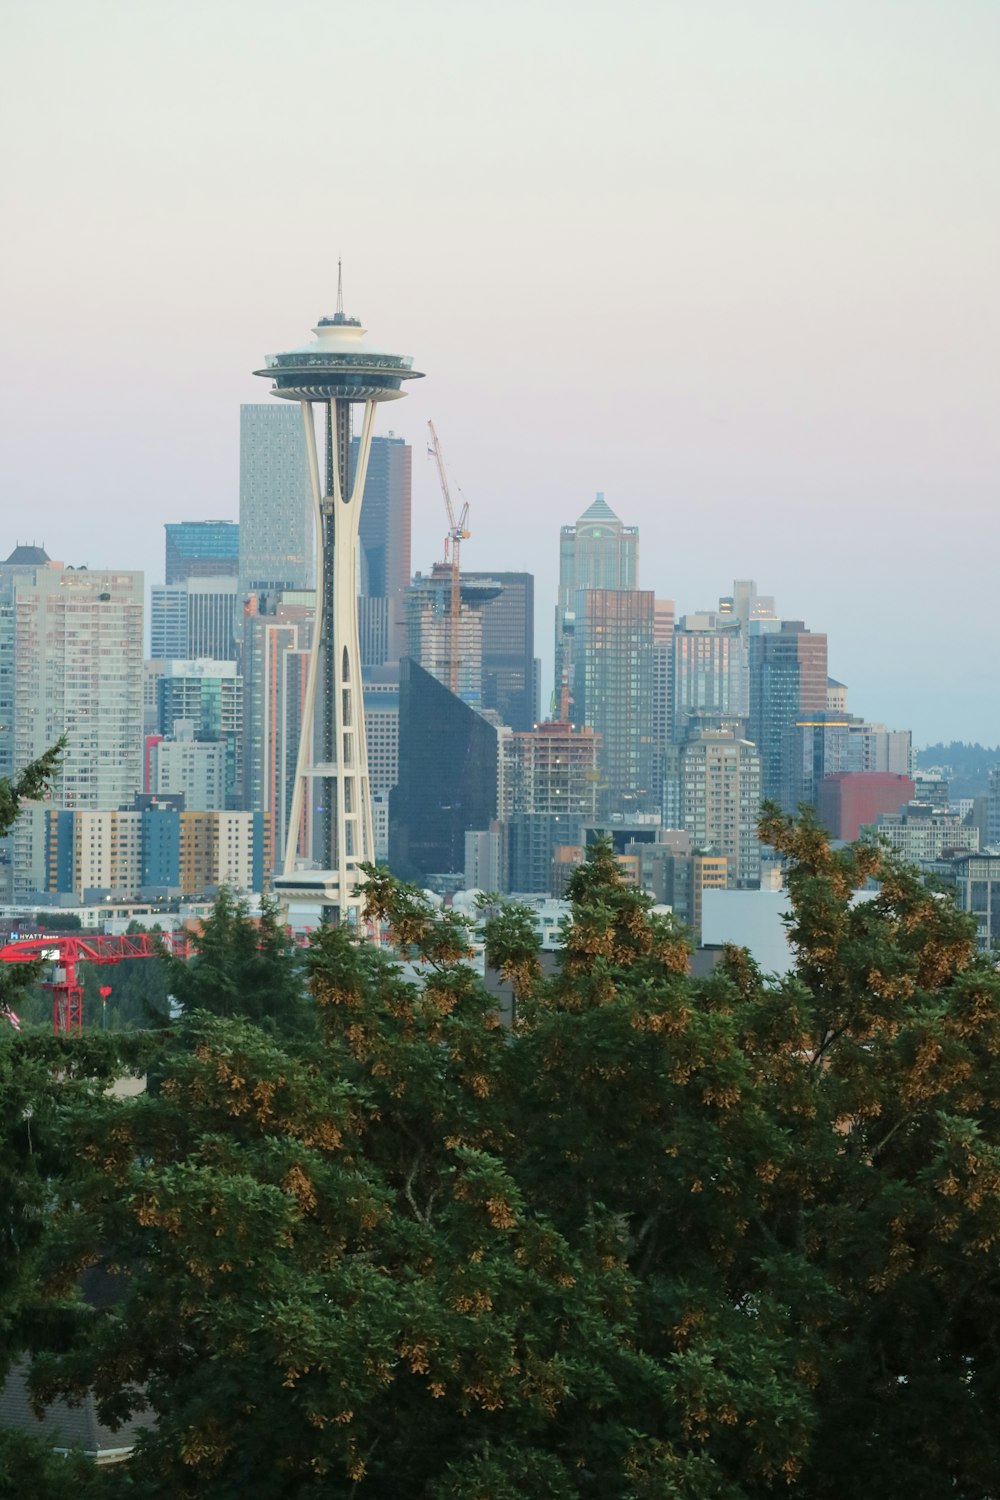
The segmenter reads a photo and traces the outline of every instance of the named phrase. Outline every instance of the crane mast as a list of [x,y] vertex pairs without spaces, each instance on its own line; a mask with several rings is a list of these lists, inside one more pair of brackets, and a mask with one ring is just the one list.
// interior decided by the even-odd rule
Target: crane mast
[[435,460],[446,508],[448,527],[444,544],[444,561],[451,568],[451,591],[449,633],[449,686],[452,693],[457,695],[459,675],[459,646],[458,637],[461,602],[460,573],[460,543],[471,536],[468,527],[469,506],[465,501],[457,521],[452,501],[438,438],[432,421],[428,421],[432,454]]
[[[157,958],[166,952],[185,957],[188,950],[188,934],[184,932],[110,936],[101,934],[85,935],[64,933],[10,942],[0,948],[0,963],[33,963],[43,960],[55,964],[57,977],[42,984],[53,995],[53,1028],[56,1035],[82,1032],[83,992],[77,970],[81,961],[99,965],[118,964],[124,960]],[[19,1029],[19,1019],[6,1008],[7,1019]]]

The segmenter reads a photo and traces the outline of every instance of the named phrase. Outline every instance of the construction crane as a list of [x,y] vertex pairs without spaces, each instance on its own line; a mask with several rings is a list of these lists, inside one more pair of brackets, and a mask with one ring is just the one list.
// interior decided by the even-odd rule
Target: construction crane
[[432,421],[428,421],[431,444],[430,450],[436,462],[447,513],[448,529],[444,544],[444,563],[448,566],[450,554],[451,582],[451,593],[449,639],[449,686],[452,693],[457,695],[459,672],[459,642],[458,637],[461,600],[460,573],[460,543],[470,537],[468,526],[469,507],[467,502],[463,503],[457,522],[450,493],[438,438]]
[[[82,1032],[82,1007],[83,991],[77,975],[77,965],[82,962],[104,965],[116,964],[129,959],[159,958],[165,952],[183,957],[187,954],[188,935],[185,931],[170,933],[111,936],[96,934],[63,933],[12,942],[0,948],[0,963],[33,963],[43,959],[55,965],[57,977],[42,984],[53,993],[53,1026],[56,1035]],[[7,1009],[7,1018],[16,1026],[20,1026],[17,1017]]]

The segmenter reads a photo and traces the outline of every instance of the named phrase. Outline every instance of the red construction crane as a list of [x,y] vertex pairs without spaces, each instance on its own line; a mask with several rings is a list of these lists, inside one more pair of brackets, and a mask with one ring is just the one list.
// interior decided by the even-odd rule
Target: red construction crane
[[451,596],[449,638],[450,657],[449,666],[449,686],[453,695],[458,693],[459,659],[458,633],[459,629],[461,599],[460,594],[460,543],[471,536],[468,528],[469,506],[464,502],[457,523],[440,448],[433,422],[428,421],[431,443],[430,451],[435,459],[447,513],[449,527],[444,544],[444,562],[448,565],[450,552],[451,580]]
[[[98,934],[63,933],[8,943],[0,949],[0,963],[29,963],[44,959],[56,965],[57,977],[42,984],[53,993],[53,1024],[56,1035],[82,1031],[82,987],[78,981],[77,965],[82,962],[104,965],[115,964],[127,959],[156,958],[167,952],[181,957],[187,954],[188,934],[183,932],[110,936]],[[8,1009],[7,1014],[15,1026],[20,1024]]]

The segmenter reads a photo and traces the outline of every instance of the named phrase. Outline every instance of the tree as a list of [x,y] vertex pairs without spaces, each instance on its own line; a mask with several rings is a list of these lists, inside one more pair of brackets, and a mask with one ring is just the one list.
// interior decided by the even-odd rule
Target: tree
[[[487,950],[518,990],[518,1025],[506,1033],[467,960],[467,931],[455,916],[428,911],[417,893],[373,872],[368,890],[371,915],[388,921],[414,969],[332,927],[319,933],[307,960],[322,1041],[191,1010],[166,1038],[158,1094],[131,1101],[83,1097],[68,1109],[80,1165],[65,1186],[46,1256],[55,1287],[87,1260],[123,1271],[121,1302],[108,1314],[81,1316],[37,1372],[43,1394],[96,1388],[109,1416],[149,1401],[159,1418],[130,1465],[129,1484],[142,1496],[330,1496],[446,1500],[600,1496],[615,1500],[760,1500],[774,1496],[990,1500],[1000,1491],[1000,1454],[994,1430],[1000,1325],[1000,979],[976,954],[967,919],[876,847],[834,852],[818,826],[769,811],[761,833],[788,861],[796,973],[774,982],[734,948],[707,981],[690,978],[683,933],[624,880],[607,846],[597,846],[570,885],[574,918],[554,977],[544,979],[524,912],[502,910],[487,923]],[[233,996],[221,938],[211,970]],[[872,875],[881,882],[872,900],[854,900]]]
[[217,896],[210,914],[191,939],[193,956],[183,959],[165,955],[167,982],[176,1001],[187,1012],[201,1010],[223,1017],[241,1017],[276,1032],[303,1035],[313,1031],[314,1009],[308,1000],[304,971],[294,939],[280,922],[277,904],[263,897],[259,919],[251,916],[247,902],[222,889]]
[[[38,799],[46,792],[57,770],[65,744],[64,737],[43,755],[29,765],[15,778],[0,777],[0,837],[5,836],[13,828],[23,801]],[[18,965],[0,964],[0,1026],[6,1018],[13,1018],[13,1024],[18,1025],[20,1000],[35,982],[42,964]]]
[[[29,1352],[66,1343],[78,1314],[79,1300],[74,1288],[46,1286],[43,1268],[47,1239],[58,1194],[56,1183],[75,1173],[75,1141],[66,1123],[73,1107],[85,1099],[95,1110],[112,1080],[131,1066],[142,1068],[142,1058],[125,1056],[100,1038],[57,1038],[48,1031],[20,1036],[3,1016],[17,1013],[38,972],[39,965],[0,965],[0,1384],[5,1380],[14,1361]],[[0,1428],[0,1495],[63,1496],[69,1488],[83,1497],[91,1494],[92,1467],[73,1458],[52,1457],[39,1441]],[[62,740],[13,780],[0,779],[0,836],[13,826],[22,800],[40,798],[55,772],[63,746]]]

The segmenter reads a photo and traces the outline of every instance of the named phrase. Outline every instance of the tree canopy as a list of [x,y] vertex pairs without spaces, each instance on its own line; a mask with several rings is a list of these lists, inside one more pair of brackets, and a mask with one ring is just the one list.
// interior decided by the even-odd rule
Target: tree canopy
[[[470,964],[466,928],[379,872],[368,883],[371,914],[388,922],[410,966],[334,927],[319,932],[306,958],[317,1033],[275,1026],[255,1000],[239,1015],[239,931],[231,957],[221,928],[204,951],[198,1002],[156,1041],[158,1090],[128,1101],[77,1087],[59,1105],[74,1152],[46,1177],[55,1198],[36,1252],[42,1296],[64,1297],[87,1265],[119,1278],[118,1300],[101,1312],[78,1303],[34,1365],[39,1396],[95,1390],[109,1419],[148,1404],[157,1417],[125,1468],[100,1477],[107,1495],[492,1500],[601,1496],[601,1500],[758,1500],[772,1496],[986,1500],[1000,1492],[996,1407],[1000,1321],[1000,979],[976,951],[967,919],[877,847],[834,851],[816,824],[769,813],[762,835],[788,859],[795,972],[771,979],[735,948],[704,981],[690,977],[684,932],[625,881],[607,846],[598,845],[570,883],[573,917],[554,975],[544,976],[526,912],[503,908],[487,921],[487,953],[517,989],[516,1025],[509,1031]],[[851,899],[874,876],[881,884],[871,900]]]

